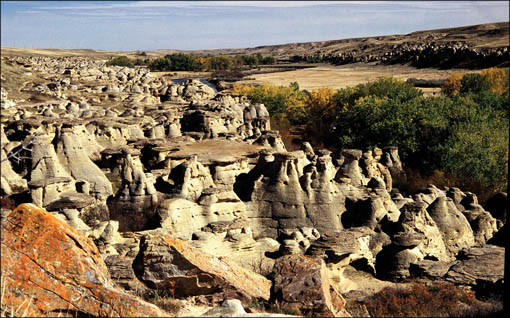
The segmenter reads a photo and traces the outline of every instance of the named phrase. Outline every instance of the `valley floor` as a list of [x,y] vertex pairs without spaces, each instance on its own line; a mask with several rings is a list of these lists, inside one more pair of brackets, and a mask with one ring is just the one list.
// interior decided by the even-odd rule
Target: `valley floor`
[[[463,69],[452,69],[444,70],[431,68],[421,69],[406,65],[377,65],[374,63],[356,63],[346,65],[336,66],[329,64],[317,64],[317,66],[312,68],[305,68],[292,71],[249,75],[255,80],[245,80],[238,83],[245,84],[260,84],[264,82],[268,82],[272,84],[288,86],[292,82],[298,82],[300,89],[310,90],[325,86],[335,89],[355,86],[359,84],[377,80],[386,77],[394,77],[401,80],[405,80],[412,78],[431,80],[440,80],[446,78],[455,72],[465,73],[478,71]],[[431,95],[440,91],[440,88],[421,88],[425,95]]]

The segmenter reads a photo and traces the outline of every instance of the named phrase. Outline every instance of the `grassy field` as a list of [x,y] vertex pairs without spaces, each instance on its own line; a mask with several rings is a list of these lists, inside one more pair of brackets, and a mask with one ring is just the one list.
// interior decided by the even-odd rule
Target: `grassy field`
[[[287,86],[292,82],[298,82],[301,89],[311,90],[317,88],[325,86],[335,89],[343,88],[391,76],[401,80],[406,80],[409,78],[414,78],[430,80],[437,80],[444,79],[454,72],[459,72],[464,73],[477,71],[462,69],[455,69],[443,70],[430,68],[420,69],[405,65],[376,65],[373,63],[358,63],[338,66],[326,64],[319,64],[315,67],[311,68],[300,69],[292,71],[249,75],[255,80],[247,80],[239,82],[245,84],[260,84],[264,82],[268,82],[277,85]],[[427,95],[439,92],[440,88],[422,88],[422,91]]]

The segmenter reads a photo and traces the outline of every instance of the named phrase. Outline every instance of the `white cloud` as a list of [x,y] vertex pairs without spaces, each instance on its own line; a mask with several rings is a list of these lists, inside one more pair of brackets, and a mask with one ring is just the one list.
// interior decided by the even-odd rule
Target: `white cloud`
[[32,14],[39,14],[44,13],[43,11],[31,10],[26,10],[22,11],[16,11],[16,13]]
[[343,2],[329,1],[138,1],[131,3],[105,4],[81,5],[70,4],[66,6],[46,6],[40,7],[40,9],[57,10],[85,10],[108,9],[131,8],[183,8],[206,7],[246,7],[279,8],[302,7],[337,4],[342,3]]
[[[362,7],[368,7],[383,11],[390,11],[404,7],[411,9],[438,10],[462,10],[466,8],[481,7],[508,7],[508,3],[499,1],[396,1],[296,1],[138,1],[130,3],[108,3],[102,4],[98,2],[94,4],[80,4],[79,2],[62,5],[42,6],[31,9],[42,10],[73,10],[77,11],[98,10],[141,9],[186,8],[237,7],[268,8],[299,8],[326,5],[333,5],[347,7],[351,6]],[[34,10],[21,11],[27,13],[33,13]]]

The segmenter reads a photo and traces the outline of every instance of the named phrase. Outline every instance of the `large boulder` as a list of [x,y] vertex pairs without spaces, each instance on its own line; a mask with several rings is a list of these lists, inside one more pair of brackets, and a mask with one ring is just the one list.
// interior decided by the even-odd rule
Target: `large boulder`
[[505,249],[506,248],[492,245],[486,245],[482,247],[474,247],[463,249],[459,254],[457,263],[452,266],[446,275],[446,279],[457,284],[470,285],[474,286],[480,283],[490,283],[494,284],[503,279],[504,275]]
[[336,264],[341,262],[344,267],[355,261],[362,260],[365,265],[375,274],[375,258],[378,252],[382,250],[383,246],[390,244],[389,236],[382,232],[378,233],[366,227],[356,227],[338,232],[329,232],[323,233],[319,239],[312,243],[310,247],[307,251],[307,255],[311,255],[315,257],[321,257],[329,264],[331,263]]
[[154,305],[145,302],[134,296],[130,295],[115,287],[97,248],[92,241],[44,210],[32,204],[23,204],[2,220],[1,229],[2,312],[18,313],[27,316],[55,316],[60,315],[108,317],[117,316],[169,316]]
[[294,309],[299,309],[303,314],[315,316],[337,316],[346,315],[344,307],[346,302],[341,295],[334,289],[330,283],[325,262],[319,258],[314,258],[297,254],[282,256],[277,260],[273,269],[272,275],[274,279],[274,296],[283,308]]
[[175,296],[180,297],[195,295],[205,295],[212,302],[216,302],[225,298],[236,298],[248,304],[255,299],[261,299],[268,300],[270,296],[271,282],[262,276],[244,268],[226,257],[218,258],[201,252],[185,241],[156,234],[150,234],[143,237],[139,261],[134,264],[135,271],[141,273],[140,277],[149,287],[158,289],[167,290],[171,289]]

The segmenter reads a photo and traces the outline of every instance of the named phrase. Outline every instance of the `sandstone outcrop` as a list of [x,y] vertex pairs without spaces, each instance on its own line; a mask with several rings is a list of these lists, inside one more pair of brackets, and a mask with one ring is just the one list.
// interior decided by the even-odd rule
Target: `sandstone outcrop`
[[296,254],[281,257],[276,261],[272,274],[274,281],[274,296],[280,303],[282,307],[292,309],[297,309],[306,315],[329,316],[333,317],[338,315],[345,316],[344,305],[345,307],[345,301],[341,295],[332,287],[329,281],[325,264],[323,260]]
[[327,264],[335,264],[341,267],[349,264],[355,261],[362,260],[372,273],[375,273],[375,257],[385,246],[391,243],[389,236],[383,232],[377,233],[366,227],[358,227],[349,229],[339,232],[331,232],[323,233],[320,238],[312,243],[306,253],[315,257],[320,257],[324,259]]
[[421,41],[406,41],[389,45],[372,43],[361,46],[362,49],[356,48],[349,50],[342,50],[338,53],[335,52],[327,53],[318,52],[314,55],[297,55],[293,56],[293,61],[305,61],[317,59],[339,65],[353,63],[363,62],[367,63],[371,62],[375,62],[387,64],[400,64],[411,63],[411,65],[418,67],[487,67],[498,65],[505,62],[505,57],[507,60],[510,52],[507,47],[491,48],[478,48],[468,44],[463,41],[448,41],[445,43],[428,42],[428,38]]
[[155,306],[147,303],[115,287],[106,266],[93,242],[45,211],[32,204],[25,204],[20,206],[2,221],[1,263],[2,279],[2,308],[9,312],[26,316],[89,315],[99,317],[152,316],[159,317],[168,315]]
[[2,87],[1,86],[0,103],[0,109],[5,109],[5,110],[15,106],[17,104],[12,100],[8,99],[8,94],[6,90]]
[[494,284],[503,279],[504,275],[504,264],[505,252],[503,247],[489,245],[482,247],[474,247],[463,249],[457,258],[457,262],[449,269],[446,275],[446,280],[459,284],[475,286],[481,282],[490,283]]
[[2,147],[0,155],[0,162],[2,174],[0,178],[1,182],[0,187],[2,195],[11,195],[16,193],[20,193],[28,190],[28,182],[24,179],[14,171],[11,165],[7,155]]
[[270,295],[271,282],[259,274],[247,270],[225,257],[217,258],[200,252],[185,241],[162,236],[149,236],[144,237],[141,247],[141,254],[140,261],[134,264],[135,270],[139,271],[141,280],[153,288],[164,290],[171,289],[173,294],[177,296],[206,295],[210,297],[212,302],[226,298],[237,298],[249,303],[254,299],[263,299],[268,300]]

